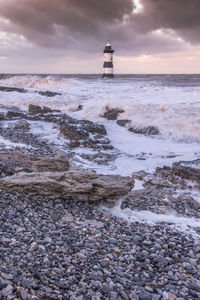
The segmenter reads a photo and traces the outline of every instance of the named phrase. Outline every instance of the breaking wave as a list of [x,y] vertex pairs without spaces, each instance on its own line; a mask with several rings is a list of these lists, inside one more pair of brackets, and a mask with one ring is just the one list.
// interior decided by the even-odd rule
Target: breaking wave
[[[27,89],[29,92],[25,94],[14,92],[10,93],[6,92],[0,92],[0,104],[18,107],[26,111],[30,103],[47,106],[71,113],[78,118],[84,118],[95,121],[106,122],[100,116],[105,112],[106,107],[122,109],[124,112],[119,115],[118,119],[126,119],[131,121],[129,127],[143,128],[149,126],[157,127],[160,133],[162,138],[191,143],[192,142],[200,142],[200,75],[155,75],[121,76],[117,77],[113,80],[104,80],[98,75],[91,76],[87,75],[72,76],[58,75],[1,75],[0,80],[0,86],[14,87]],[[59,92],[62,94],[52,98],[47,98],[34,92],[39,90]],[[80,104],[84,107],[81,111],[75,112]]]

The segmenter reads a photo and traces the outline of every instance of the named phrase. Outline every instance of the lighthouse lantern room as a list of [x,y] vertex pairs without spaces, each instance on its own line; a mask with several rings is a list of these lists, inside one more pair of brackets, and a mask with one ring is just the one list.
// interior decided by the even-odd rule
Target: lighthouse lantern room
[[103,77],[113,78],[114,77],[113,72],[113,52],[114,54],[115,50],[113,50],[110,43],[109,42],[105,45],[104,52],[104,58],[103,73]]

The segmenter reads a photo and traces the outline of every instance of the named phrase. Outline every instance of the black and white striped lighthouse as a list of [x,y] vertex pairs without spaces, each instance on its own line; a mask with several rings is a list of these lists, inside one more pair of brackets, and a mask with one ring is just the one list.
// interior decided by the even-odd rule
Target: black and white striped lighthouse
[[110,43],[109,42],[105,45],[104,52],[104,57],[103,74],[103,78],[105,77],[112,78],[114,77],[113,72],[113,52],[114,54],[115,50],[113,50]]

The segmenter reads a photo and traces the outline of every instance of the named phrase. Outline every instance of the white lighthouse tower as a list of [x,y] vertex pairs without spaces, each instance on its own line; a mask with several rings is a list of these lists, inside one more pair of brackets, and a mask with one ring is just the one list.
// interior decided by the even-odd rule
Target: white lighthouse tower
[[105,77],[112,78],[114,77],[113,72],[113,52],[114,54],[115,50],[113,50],[110,43],[109,42],[105,45],[104,52],[104,57],[103,74],[103,78]]

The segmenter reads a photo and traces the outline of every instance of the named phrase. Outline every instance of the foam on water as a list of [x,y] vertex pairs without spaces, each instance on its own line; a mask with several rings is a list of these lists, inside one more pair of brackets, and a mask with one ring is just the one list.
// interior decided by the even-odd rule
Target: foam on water
[[138,222],[146,224],[153,225],[164,222],[183,232],[187,232],[193,235],[194,237],[199,238],[199,234],[193,229],[197,228],[200,228],[200,220],[192,217],[186,217],[180,216],[174,213],[175,214],[160,214],[154,213],[150,211],[134,210],[129,209],[131,208],[126,208],[122,210],[121,207],[122,200],[120,200],[116,206],[111,208],[104,206],[100,206],[100,210],[110,214],[113,216],[117,217],[127,222],[134,223]]
[[[30,103],[47,106],[67,112],[73,117],[80,119],[87,119],[101,123],[105,125],[107,129],[108,135],[112,143],[119,151],[118,157],[114,164],[107,166],[97,167],[98,172],[109,173],[119,173],[123,175],[129,175],[134,171],[143,170],[152,171],[156,167],[166,164],[170,166],[172,162],[180,160],[191,160],[197,158],[200,153],[200,76],[187,75],[149,76],[142,75],[138,76],[125,76],[117,77],[113,80],[103,80],[98,76],[93,76],[27,75],[4,76],[0,77],[0,86],[19,87],[28,89],[29,93],[24,94],[15,92],[0,92],[0,104],[8,106],[14,106],[27,110]],[[100,117],[105,111],[106,107],[117,108],[125,110],[118,118],[131,120],[130,126],[142,127],[151,126],[157,126],[161,134],[159,137],[149,137],[132,133],[125,128],[119,127],[114,121],[109,122]],[[35,93],[36,90],[46,90],[59,92],[63,94],[50,98]],[[76,111],[79,105],[83,106],[82,110]]]
[[[83,110],[75,114],[82,118],[93,120],[99,120],[99,116],[105,111],[106,106],[111,107],[117,107],[125,110],[119,118],[132,120],[131,126],[142,127],[150,125],[158,127],[163,137],[171,138],[176,140],[195,141],[200,141],[199,130],[200,132],[200,77],[196,76],[181,77],[149,76],[131,76],[115,78],[114,80],[103,80],[96,76],[92,77],[84,77],[53,75],[55,76],[23,75],[19,76],[10,76],[0,79],[0,85],[5,86],[26,88],[31,92],[27,94],[11,93],[0,92],[0,104],[13,105],[26,110],[30,103],[48,106],[52,108],[59,108],[63,111],[68,112],[73,112],[79,104],[83,104]],[[60,92],[63,94],[54,98],[49,98],[33,93],[36,90],[47,90]]]

